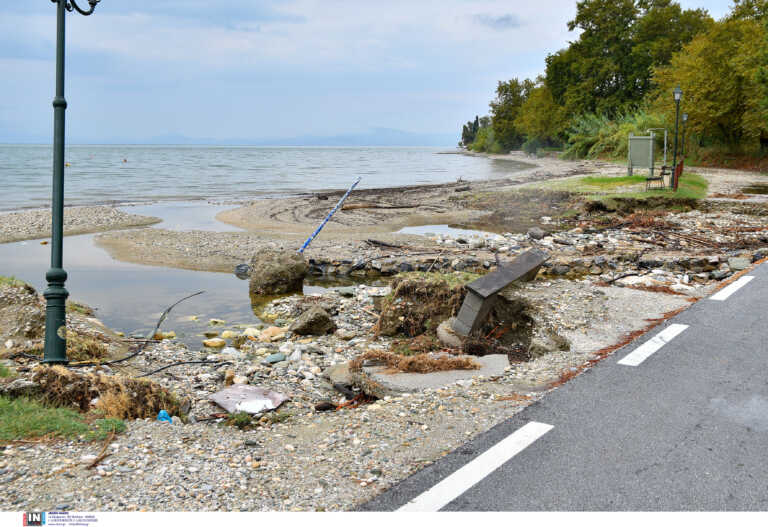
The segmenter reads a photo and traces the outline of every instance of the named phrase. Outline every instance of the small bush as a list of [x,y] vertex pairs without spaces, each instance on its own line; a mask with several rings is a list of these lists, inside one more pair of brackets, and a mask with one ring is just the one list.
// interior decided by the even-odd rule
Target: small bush
[[253,419],[251,415],[245,412],[239,412],[229,416],[226,421],[228,425],[236,427],[241,430],[249,428],[254,424]]
[[523,143],[522,148],[525,152],[531,155],[537,154],[539,150],[543,147],[543,143],[537,138],[531,138]]
[[27,285],[26,283],[12,276],[0,276],[0,286],[4,286],[23,287]]
[[66,306],[67,312],[73,312],[88,316],[94,316],[95,312],[93,308],[84,304],[78,302],[72,301],[67,301]]
[[[637,135],[648,135],[647,129],[667,127],[672,134],[672,129],[664,120],[663,115],[639,110],[638,111],[611,119],[604,115],[588,114],[577,116],[572,119],[566,132],[567,140],[564,157],[569,158],[601,158],[599,157],[626,159],[628,152],[628,138],[630,133]],[[656,150],[660,156],[663,151],[663,133],[656,132],[657,141]]]

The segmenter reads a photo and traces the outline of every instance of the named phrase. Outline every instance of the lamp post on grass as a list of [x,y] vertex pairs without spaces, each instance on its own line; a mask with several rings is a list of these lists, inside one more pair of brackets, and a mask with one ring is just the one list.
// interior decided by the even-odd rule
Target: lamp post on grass
[[682,113],[682,121],[683,125],[682,127],[681,150],[681,158],[685,159],[686,145],[686,126],[688,119],[688,113]]
[[67,274],[63,267],[62,255],[63,237],[64,158],[65,142],[65,112],[67,105],[64,95],[65,63],[65,20],[66,12],[75,10],[85,16],[91,15],[100,0],[88,0],[89,9],[83,9],[73,0],[50,0],[57,5],[56,83],[56,94],[53,101],[54,115],[53,168],[52,199],[52,224],[51,267],[46,274],[48,286],[44,293],[46,301],[46,321],[44,355],[43,362],[50,364],[68,363],[66,352],[66,300],[69,294],[65,288]]
[[680,103],[682,96],[682,91],[679,85],[674,89],[673,94],[676,106],[675,134],[674,145],[673,162],[673,166],[675,170],[677,166],[678,137],[678,127],[679,119]]

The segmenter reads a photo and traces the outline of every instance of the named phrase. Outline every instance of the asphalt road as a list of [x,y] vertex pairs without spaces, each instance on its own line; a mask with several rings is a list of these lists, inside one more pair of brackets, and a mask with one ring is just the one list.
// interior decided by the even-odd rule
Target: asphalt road
[[[768,510],[768,263],[749,272],[753,279],[724,300],[704,299],[511,418],[473,440],[364,505],[359,510],[438,510],[451,511],[622,510]],[[644,343],[680,332],[637,366],[627,365],[652,345]],[[534,426],[542,434],[522,448],[507,444]]]

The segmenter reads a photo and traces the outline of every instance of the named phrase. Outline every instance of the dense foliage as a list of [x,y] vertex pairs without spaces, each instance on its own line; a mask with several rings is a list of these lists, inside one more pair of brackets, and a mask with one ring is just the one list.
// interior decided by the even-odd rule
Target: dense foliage
[[722,20],[714,21],[704,9],[683,9],[674,0],[582,0],[577,3],[577,15],[567,26],[579,36],[567,48],[548,55],[544,74],[535,81],[515,79],[499,82],[495,98],[490,104],[490,130],[481,133],[482,126],[465,125],[461,144],[478,151],[504,151],[521,148],[532,153],[541,147],[561,145],[571,157],[622,157],[626,155],[628,133],[645,134],[648,128],[665,127],[674,130],[675,112],[672,90],[679,84],[684,92],[681,111],[689,114],[687,139],[693,149],[714,148],[733,153],[756,155],[768,148],[768,0],[734,0],[730,13]]

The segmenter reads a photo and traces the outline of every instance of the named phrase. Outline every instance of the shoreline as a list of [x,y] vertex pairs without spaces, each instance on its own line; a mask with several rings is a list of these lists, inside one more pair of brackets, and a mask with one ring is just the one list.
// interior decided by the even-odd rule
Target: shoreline
[[[108,206],[78,206],[64,208],[64,235],[69,236],[148,226],[162,222],[160,218],[130,214]],[[29,210],[0,213],[0,243],[9,243],[30,240],[50,239],[51,235],[51,214],[50,209]]]

